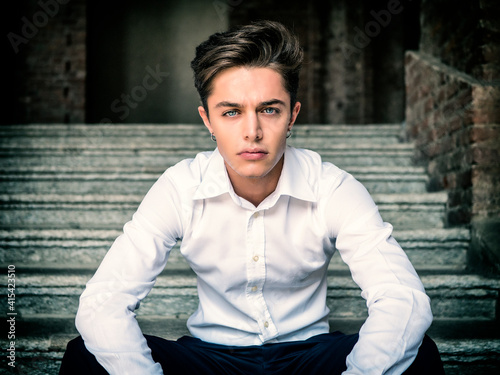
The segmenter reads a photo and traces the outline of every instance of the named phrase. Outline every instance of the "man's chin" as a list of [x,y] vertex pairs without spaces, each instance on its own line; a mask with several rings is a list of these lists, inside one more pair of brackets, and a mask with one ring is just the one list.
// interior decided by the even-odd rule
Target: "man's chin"
[[262,178],[266,176],[266,174],[260,174],[250,173],[248,174],[237,174],[241,177],[251,179],[257,179]]
[[258,179],[266,177],[268,175],[269,171],[246,171],[242,170],[244,171],[236,171],[236,172],[239,176],[243,178],[254,179]]

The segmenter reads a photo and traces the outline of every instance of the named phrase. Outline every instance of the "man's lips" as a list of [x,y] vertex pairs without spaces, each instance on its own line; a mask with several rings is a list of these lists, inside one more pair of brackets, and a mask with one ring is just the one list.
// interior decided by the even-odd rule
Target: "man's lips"
[[266,157],[269,153],[262,149],[246,149],[242,151],[237,154],[246,160],[260,160]]

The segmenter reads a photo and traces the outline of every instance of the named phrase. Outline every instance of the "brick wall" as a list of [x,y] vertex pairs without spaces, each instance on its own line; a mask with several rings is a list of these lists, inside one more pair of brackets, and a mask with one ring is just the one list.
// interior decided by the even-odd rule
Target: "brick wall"
[[46,0],[38,1],[30,0],[18,6],[15,13],[17,18],[12,21],[9,33],[9,54],[14,54],[18,64],[17,69],[22,78],[16,91],[17,107],[19,111],[16,117],[16,122],[27,123],[72,123],[85,121],[86,36],[86,0]]
[[[483,271],[500,273],[500,88],[498,84],[500,60],[491,43],[500,36],[500,28],[496,29],[490,21],[494,12],[500,21],[499,7],[487,1],[458,2],[444,1],[422,1],[422,38],[419,52],[407,52],[405,61],[407,102],[406,117],[409,138],[416,141],[415,160],[427,166],[430,179],[429,190],[448,190],[447,220],[448,226],[471,225],[472,240],[469,256],[470,267]],[[470,19],[464,21],[464,11],[470,12]],[[482,54],[486,50],[491,52]]]
[[421,9],[421,20],[422,26],[420,44],[420,51],[436,57],[444,63],[479,79],[490,80],[500,77],[500,66],[499,62],[500,54],[499,36],[500,30],[499,20],[500,12],[500,2],[493,0],[454,1],[448,0],[422,0]]
[[468,76],[430,56],[409,51],[406,56],[407,100],[407,117],[409,136],[416,141],[416,160],[427,163],[430,180],[430,190],[449,189],[448,215],[447,219],[450,225],[468,224],[475,216],[494,216],[500,214],[500,202],[495,202],[500,191],[490,190],[498,187],[498,183],[490,172],[496,170],[500,172],[499,159],[500,161],[500,112],[495,106],[500,98],[500,91],[493,86],[485,84]]

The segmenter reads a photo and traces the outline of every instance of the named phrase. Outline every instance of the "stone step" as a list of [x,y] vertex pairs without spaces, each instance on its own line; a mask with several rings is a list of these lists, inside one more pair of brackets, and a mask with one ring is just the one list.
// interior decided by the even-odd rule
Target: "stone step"
[[[98,170],[111,167],[123,167],[146,172],[151,171],[163,170],[185,158],[193,158],[197,152],[214,149],[214,144],[204,148],[183,146],[181,147],[134,149],[128,148],[114,149],[56,149],[52,148],[40,149],[0,149],[0,173],[11,173],[17,169],[24,171],[34,168],[42,168],[54,170],[65,168],[76,171],[83,167],[89,167]],[[391,166],[408,167],[412,165],[413,146],[408,144],[398,144],[385,147],[373,145],[339,146],[333,146],[329,149],[315,149],[321,154],[323,159],[347,170],[354,166],[378,166],[387,167]]]
[[[99,153],[110,154],[122,152],[138,154],[146,152],[158,153],[162,151],[191,151],[195,152],[213,150],[217,145],[209,140],[194,138],[171,138],[167,141],[157,138],[146,139],[121,137],[107,138],[93,141],[82,138],[65,138],[46,139],[12,138],[8,143],[0,144],[0,156],[4,157],[13,155],[28,156],[32,153],[46,155],[56,154],[75,155],[84,153],[93,154]],[[406,143],[402,144],[392,143],[379,143],[370,139],[351,139],[350,143],[345,140],[334,140],[322,136],[303,139],[291,140],[287,142],[293,147],[311,149],[320,153],[328,151],[336,152],[378,151],[404,152],[413,149],[413,145]]]
[[[447,342],[437,342],[437,346],[441,353],[441,357],[446,375],[498,375],[500,356],[500,340],[476,340]],[[22,349],[17,352],[17,363],[16,367],[19,374],[42,375],[58,375],[59,369],[64,352],[66,343],[74,337],[67,336],[58,336],[45,340],[42,338],[26,339],[27,343],[21,345],[30,347],[28,351]],[[7,369],[7,361],[3,357],[0,361],[0,375],[8,375],[13,374],[11,370]],[[29,344],[38,339],[40,342],[41,350]]]
[[393,225],[396,229],[401,230],[405,229],[410,230],[416,230],[426,228],[442,228],[444,224],[445,208],[447,200],[447,194],[443,192],[435,193],[413,194],[372,194],[373,199],[377,205],[382,218]]
[[[197,124],[70,124],[32,124],[4,125],[0,130],[0,139],[27,138],[67,138],[71,137],[92,138],[112,138],[117,136],[126,137],[192,137],[207,138],[208,131],[202,123]],[[375,138],[383,137],[385,144],[389,140],[398,142],[402,127],[400,124],[345,125],[329,124],[297,124],[293,129],[292,138],[322,137]]]
[[470,339],[468,340],[435,340],[440,352],[446,375],[497,375],[500,371],[500,339],[491,340],[485,339]]
[[[164,169],[180,160],[194,156],[197,152],[214,149],[215,145],[207,136],[205,128],[201,125],[59,125],[35,125],[4,126],[0,131],[0,170],[6,173],[12,172],[12,168],[23,168],[27,166],[52,166],[53,169],[63,165],[76,169],[80,166],[104,167],[117,166]],[[412,144],[398,143],[397,136],[400,126],[396,125],[347,126],[324,125],[300,125],[289,142],[297,147],[313,148],[322,154],[326,160],[343,167],[351,165],[411,166]]]
[[[97,267],[113,242],[121,232],[120,230],[111,230],[95,229],[91,230],[73,229],[17,229],[12,231],[0,230],[0,263],[4,268],[11,263],[22,269],[41,268],[49,270],[81,270],[94,271]],[[469,229],[464,228],[455,228],[451,229],[434,229],[399,231],[394,231],[394,236],[407,254],[415,268],[419,271],[464,271],[466,266],[466,255],[470,239]],[[179,251],[180,243],[172,251],[166,269],[170,271],[180,271],[190,269]],[[346,270],[347,268],[337,253],[330,262],[330,270]]]
[[[120,175],[131,176],[143,174],[148,174],[161,175],[168,167],[172,166],[178,162],[173,160],[173,163],[166,165],[131,166],[117,164],[112,166],[104,165],[97,169],[93,166],[76,164],[74,165],[57,165],[35,164],[4,165],[0,169],[1,177],[16,178],[29,180],[38,178],[43,179],[71,179],[72,177],[85,179],[87,180],[92,179],[87,175],[96,176],[103,178],[112,179],[117,177],[111,175]],[[346,171],[354,175],[371,175],[375,176],[394,175],[404,176],[409,174],[416,175],[426,175],[425,167],[413,166],[390,166],[385,165],[381,166],[371,165],[372,166],[351,165]]]
[[[428,333],[435,341],[439,349],[447,375],[498,375],[498,365],[500,361],[500,339],[491,332],[498,332],[498,324],[492,325],[483,321],[467,320],[462,319],[459,323],[453,320],[435,320]],[[24,318],[19,323],[20,336],[16,339],[16,364],[19,374],[42,375],[57,375],[60,364],[67,342],[78,335],[74,325],[74,318],[58,315],[48,316],[38,315]],[[150,317],[138,317],[138,321],[144,333],[159,336],[167,339],[174,340],[184,335],[188,335],[185,318],[174,319],[170,318],[152,316]],[[334,319],[330,321],[331,331],[340,330],[348,334],[357,332],[363,321],[358,319]],[[454,331],[460,335],[454,338],[443,337],[440,333],[458,324],[461,328]],[[2,356],[0,364],[0,374],[12,374],[11,370],[1,370],[7,368],[6,362],[6,356]],[[0,338],[0,345],[8,349],[7,340]]]
[[171,148],[182,149],[187,146],[192,149],[199,149],[214,148],[215,143],[211,142],[208,131],[204,137],[191,136],[183,134],[176,136],[136,136],[130,137],[118,135],[111,137],[91,137],[79,136],[57,137],[44,136],[36,137],[15,137],[8,139],[8,143],[4,143],[2,148],[14,150],[31,149],[35,151],[51,149],[60,150],[73,151],[85,149],[112,149],[117,150],[126,148],[134,150],[143,149],[148,149]]
[[[0,144],[0,157],[17,156],[26,157],[32,155],[54,155],[58,156],[85,155],[155,155],[168,155],[174,152],[188,152],[192,153],[216,149],[216,143],[204,143],[200,140],[194,143],[189,139],[180,138],[167,144],[161,143],[156,138],[153,143],[146,140],[137,143],[126,142],[118,143],[110,139],[108,143],[85,143],[82,139],[74,140],[70,144],[60,139],[56,145],[49,142],[43,143],[37,143],[35,139],[30,142],[19,144],[13,140],[8,143]],[[372,155],[388,153],[395,154],[410,155],[415,146],[411,143],[391,144],[381,144],[373,143],[368,140],[358,141],[352,144],[340,143],[333,143],[322,137],[313,139],[318,143],[314,149],[307,139],[299,141],[289,141],[290,145],[300,148],[311,148],[318,153],[347,154],[372,152]]]
[[[500,324],[499,320],[471,319],[462,318],[454,319],[434,318],[431,326],[426,333],[437,341],[442,342],[450,341],[455,343],[461,341],[469,342],[475,339],[484,340],[495,340],[500,339]],[[16,317],[19,323],[16,327],[16,332],[21,339],[21,343],[30,338],[34,339],[31,345],[37,345],[36,338],[45,338],[63,336],[71,338],[79,334],[75,326],[75,316],[58,314],[36,314],[34,315],[25,315]],[[143,333],[155,335],[168,339],[174,340],[184,335],[190,335],[186,325],[188,316],[181,316],[175,317],[151,315],[142,315],[136,317]],[[330,331],[340,331],[347,334],[358,333],[366,318],[329,318]],[[0,326],[7,325],[2,319]]]
[[[431,300],[434,317],[440,319],[458,319],[495,320],[500,286],[500,280],[486,278],[474,275],[424,274],[421,279]],[[47,272],[23,272],[19,270],[16,274],[16,311],[21,315],[50,314],[73,315],[77,312],[78,300],[91,273]],[[191,272],[170,272],[166,271],[158,277],[156,284],[137,312],[138,316],[157,315],[172,317],[187,316],[194,312],[198,304],[195,275]],[[332,311],[332,318],[363,318],[367,316],[365,301],[360,296],[360,291],[349,274],[334,272],[329,275],[327,299],[327,304]]]
[[[98,125],[92,124],[86,125],[30,124],[28,125],[5,125],[0,130],[0,149],[17,149],[30,148],[35,150],[40,149],[88,149],[110,148],[114,149],[127,148],[135,149],[146,148],[165,148],[169,146],[177,147],[181,145],[188,147],[200,146],[212,148],[214,144],[209,137],[208,130],[201,124],[182,125],[168,124],[128,124]],[[389,125],[364,125],[360,126],[344,125],[297,125],[289,142],[298,147],[314,147],[329,148],[338,145],[348,145],[355,148],[358,144],[385,146],[399,143],[400,125],[387,124]]]
[[[187,146],[191,148],[210,149],[214,147],[207,129],[202,125],[138,125],[134,126],[126,125],[86,125],[77,126],[27,125],[12,129],[8,125],[1,133],[0,149],[21,150],[25,149],[42,150],[47,148],[72,151],[86,149],[115,149],[128,148],[133,150],[144,149],[166,148]],[[397,125],[363,126],[313,126],[303,125],[297,127],[289,140],[290,144],[296,147],[317,148],[329,148],[340,145],[346,145],[356,148],[357,144],[384,145],[398,144],[399,129]]]
[[[50,194],[71,192],[71,194],[97,194],[112,191],[116,194],[145,194],[165,169],[150,169],[146,171],[128,169],[123,167],[95,169],[90,167],[81,168],[75,171],[64,167],[57,169],[49,167],[43,167],[24,171],[20,168],[16,171],[3,171],[0,177],[0,190],[5,194]],[[379,193],[425,193],[428,178],[424,170],[418,167],[354,167],[349,170],[372,194]]]
[[[30,194],[16,194],[14,195],[0,195],[0,228],[73,228],[100,229],[105,228],[120,229],[125,222],[129,221],[143,198],[143,195],[96,195]],[[439,228],[443,226],[444,207],[446,200],[446,195],[441,193],[429,193],[425,194],[375,194],[373,197],[384,220],[390,223],[397,229]]]

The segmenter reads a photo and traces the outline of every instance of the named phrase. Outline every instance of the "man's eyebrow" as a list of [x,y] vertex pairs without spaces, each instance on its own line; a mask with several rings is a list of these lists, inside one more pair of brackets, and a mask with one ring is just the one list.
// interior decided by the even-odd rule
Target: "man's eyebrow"
[[[224,101],[217,103],[214,108],[227,107],[241,108],[244,106],[242,104],[227,101]],[[286,106],[285,102],[279,99],[273,99],[259,103],[258,107],[261,107],[273,105],[279,105]]]
[[230,102],[226,101],[221,101],[223,102],[219,102],[215,107],[215,108],[226,107],[232,107],[241,108],[242,106],[241,104],[237,103]]
[[267,106],[279,104],[278,105],[286,106],[285,102],[281,101],[283,100],[275,99],[271,99],[271,100],[260,103],[259,106]]

